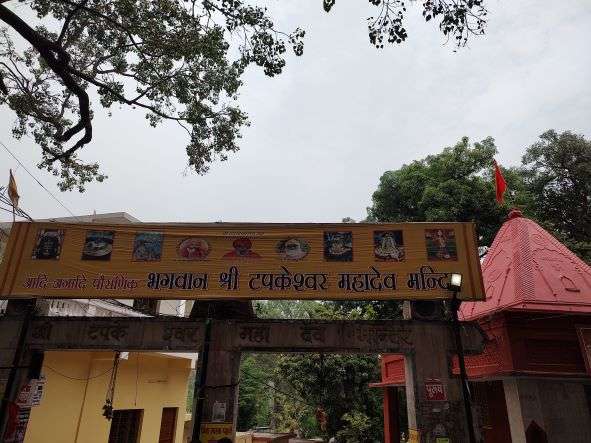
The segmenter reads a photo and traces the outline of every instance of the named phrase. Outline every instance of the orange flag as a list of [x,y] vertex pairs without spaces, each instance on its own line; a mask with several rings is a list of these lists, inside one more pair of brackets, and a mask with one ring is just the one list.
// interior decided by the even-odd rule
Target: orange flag
[[20,196],[19,196],[17,187],[16,182],[11,169],[10,170],[8,189],[8,195],[11,201],[14,208],[18,207],[19,200]]
[[496,161],[497,160],[493,160],[495,171],[496,195],[496,199],[499,204],[502,204],[504,201],[504,194],[507,188],[507,185],[500,168]]

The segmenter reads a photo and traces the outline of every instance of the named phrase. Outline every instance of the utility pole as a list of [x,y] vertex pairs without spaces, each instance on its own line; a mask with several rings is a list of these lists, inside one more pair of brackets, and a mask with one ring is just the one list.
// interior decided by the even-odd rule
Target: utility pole
[[465,364],[465,359],[458,314],[459,307],[461,303],[457,296],[458,291],[454,289],[453,291],[452,308],[452,326],[458,358],[463,398],[469,435],[469,443],[476,443],[476,439],[474,429],[474,423],[471,402],[471,397]]
[[205,386],[207,378],[207,370],[209,355],[209,349],[211,338],[211,329],[212,319],[208,317],[205,323],[205,330],[204,341],[201,354],[199,356],[200,363],[199,368],[199,372],[196,377],[194,388],[194,400],[195,407],[193,413],[193,429],[191,443],[200,443],[200,436],[204,403],[204,398]]

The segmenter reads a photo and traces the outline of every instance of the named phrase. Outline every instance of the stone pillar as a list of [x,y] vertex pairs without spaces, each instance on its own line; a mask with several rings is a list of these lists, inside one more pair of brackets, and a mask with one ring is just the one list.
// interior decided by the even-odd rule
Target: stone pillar
[[[418,329],[414,337],[414,349],[412,353],[405,356],[405,372],[409,433],[411,429],[419,432],[419,442],[424,443],[436,443],[437,437],[448,438],[450,443],[463,443],[469,441],[466,418],[462,395],[461,382],[459,376],[452,376],[451,371],[452,364],[451,357],[455,348],[451,326],[447,327],[442,325],[438,334],[433,334],[433,329],[428,327],[428,322],[424,322],[425,327]],[[432,398],[428,400],[426,385],[433,389],[441,385],[444,391],[443,396],[436,392]]]
[[[217,324],[214,320],[212,327],[208,356],[205,386],[201,391],[203,398],[203,406],[201,418],[201,442],[209,441],[205,436],[229,437],[233,442],[235,438],[238,410],[238,398],[239,374],[241,356],[241,352],[222,350],[229,349],[230,331],[226,330],[224,325]],[[193,410],[195,415],[196,399],[194,399],[194,406]]]
[[[254,319],[254,311],[250,301],[243,301],[230,300],[226,301],[197,301],[192,304],[190,317],[196,319],[213,319],[210,336],[205,386],[201,391],[203,402],[201,417],[201,442],[207,442],[205,431],[210,430],[216,432],[217,441],[224,436],[228,436],[233,442],[235,438],[238,409],[238,388],[241,353],[234,351],[225,351],[221,349],[230,349],[231,335],[224,326],[216,323],[215,319]],[[193,428],[196,422],[196,416],[197,398],[193,398]],[[203,362],[203,357],[200,353],[199,360]]]

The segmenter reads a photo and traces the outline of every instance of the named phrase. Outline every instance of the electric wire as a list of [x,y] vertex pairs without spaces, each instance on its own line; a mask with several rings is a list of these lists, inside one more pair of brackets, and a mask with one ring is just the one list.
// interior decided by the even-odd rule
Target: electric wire
[[[6,209],[2,209],[7,210],[15,215],[18,215],[19,217],[26,218],[32,221],[32,217],[28,214],[21,208],[17,206],[18,207],[14,207],[12,202],[8,197],[3,194],[5,193],[0,193],[0,203],[4,203],[7,207]],[[4,190],[5,188],[0,187],[0,189]]]
[[16,155],[12,153],[4,143],[0,140],[0,144],[17,162],[38,185],[42,188],[61,206],[73,217],[79,219],[71,210],[67,207],[50,191],[32,174],[16,156]]
[[[11,214],[13,214],[20,217],[25,218],[31,221],[33,220],[31,217],[19,208],[14,208],[14,210],[11,208],[5,208],[1,206],[0,205],[0,210],[2,210]],[[1,202],[1,198],[0,196],[0,200]]]
[[101,376],[105,375],[113,370],[113,368],[110,368],[106,371],[90,377],[80,378],[69,376],[65,374],[46,364],[42,366],[49,369],[55,373],[67,379],[78,381],[86,381],[101,377]]

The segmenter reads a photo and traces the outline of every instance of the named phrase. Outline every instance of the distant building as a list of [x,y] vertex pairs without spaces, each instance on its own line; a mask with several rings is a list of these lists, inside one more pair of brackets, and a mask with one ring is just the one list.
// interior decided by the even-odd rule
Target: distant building
[[[186,418],[187,386],[190,373],[197,354],[143,353],[122,353],[117,372],[113,400],[113,418],[109,421],[102,415],[111,377],[115,352],[82,352],[62,351],[45,353],[42,371],[46,383],[41,404],[32,408],[25,439],[25,443],[65,442],[93,443],[118,442],[137,442],[182,443]],[[143,316],[154,314],[185,315],[185,302],[181,300],[142,302],[137,300],[54,299],[37,301],[40,315],[61,316]],[[124,224],[141,222],[129,214],[121,212],[54,219],[44,221]],[[11,223],[1,223],[0,228],[0,259],[10,232]]]
[[[486,301],[462,303],[461,309],[462,319],[477,321],[488,337],[483,355],[465,357],[479,433],[484,443],[550,443],[555,442],[586,443],[591,439],[591,268],[536,223],[522,216],[519,211],[512,211],[498,233],[482,265]],[[386,355],[381,359],[382,381],[375,385],[384,388],[385,442],[399,442],[400,430],[399,421],[401,404],[396,390],[403,389],[405,379],[403,356]],[[458,374],[457,363],[453,370]]]

